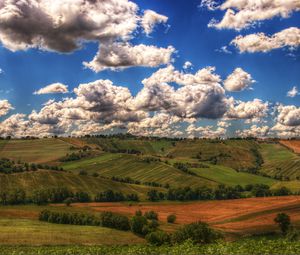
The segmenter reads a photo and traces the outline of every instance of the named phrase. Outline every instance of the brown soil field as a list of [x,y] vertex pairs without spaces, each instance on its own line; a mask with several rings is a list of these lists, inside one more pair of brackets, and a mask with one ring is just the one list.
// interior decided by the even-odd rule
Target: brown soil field
[[285,146],[289,148],[295,152],[295,153],[299,153],[300,155],[300,140],[281,140],[280,143]]
[[177,217],[177,224],[185,224],[201,220],[210,224],[227,232],[235,232],[246,233],[254,231],[263,231],[276,226],[273,220],[278,212],[285,212],[289,214],[293,222],[300,221],[300,196],[290,196],[288,197],[249,198],[247,199],[227,200],[221,201],[203,201],[199,202],[173,203],[143,203],[131,205],[123,203],[102,203],[72,204],[72,207],[76,207],[85,208],[96,212],[109,211],[129,215],[133,215],[137,210],[141,210],[143,212],[151,210],[156,211],[159,215],[159,220],[165,222],[168,215],[174,213]]

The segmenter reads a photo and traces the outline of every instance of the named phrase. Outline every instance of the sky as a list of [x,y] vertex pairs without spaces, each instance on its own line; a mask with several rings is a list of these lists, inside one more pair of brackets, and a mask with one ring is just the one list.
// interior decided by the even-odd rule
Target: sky
[[250,136],[261,137],[296,137],[300,132],[300,42],[300,0],[263,1],[257,0],[225,0],[221,1],[203,0],[134,0],[49,0],[3,0],[0,5],[0,136],[24,136],[79,135],[118,132],[127,132],[142,136],[212,137]]

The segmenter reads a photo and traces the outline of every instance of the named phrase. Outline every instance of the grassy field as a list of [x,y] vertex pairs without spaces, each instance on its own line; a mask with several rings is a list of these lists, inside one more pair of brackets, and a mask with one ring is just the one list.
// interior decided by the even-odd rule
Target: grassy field
[[0,158],[4,158],[3,157],[18,161],[19,160],[26,162],[35,163],[47,163],[55,161],[64,156],[70,151],[70,144],[58,139],[50,138],[45,139],[27,140],[13,140],[7,141],[4,145],[0,146]]
[[192,171],[197,174],[197,175],[205,178],[210,179],[221,184],[224,184],[230,186],[235,186],[238,184],[242,186],[244,186],[248,184],[265,184],[270,186],[275,183],[276,183],[276,180],[244,172],[239,172],[231,168],[223,166],[215,165],[210,165],[209,168],[192,168]]
[[31,194],[32,190],[39,189],[65,187],[72,191],[84,191],[90,194],[94,195],[99,192],[106,190],[111,189],[115,191],[120,191],[126,193],[124,194],[137,193],[143,200],[146,196],[146,194],[151,188],[151,187],[140,185],[127,184],[123,183],[116,182],[98,177],[87,176],[83,176],[76,174],[66,172],[46,171],[42,170],[35,172],[28,172],[8,175],[0,174],[0,192],[6,190],[10,190],[20,188],[25,190],[27,194]]
[[64,225],[41,222],[37,220],[19,219],[8,219],[0,218],[0,244],[19,245],[17,244],[28,245],[65,245],[69,244],[84,245],[96,245],[104,244],[109,245],[118,243],[119,244],[133,244],[146,242],[143,239],[138,237],[130,232],[119,231],[117,230],[95,226],[86,226]]
[[277,175],[278,176],[287,177],[291,180],[293,180],[300,176],[300,157],[292,152],[292,151],[283,146],[279,144],[267,144],[265,143],[261,145],[260,151],[264,159],[264,163],[260,171],[268,175],[273,177]]
[[77,172],[83,169],[90,173],[97,172],[102,176],[113,177],[111,176],[123,177],[129,177],[134,180],[138,180],[142,182],[156,182],[162,184],[169,184],[172,186],[208,186],[212,187],[217,185],[216,182],[195,176],[188,175],[177,169],[163,162],[145,162],[142,157],[124,154],[114,154],[106,153],[101,156],[91,159],[87,159],[76,162],[67,163],[63,165],[64,169]]

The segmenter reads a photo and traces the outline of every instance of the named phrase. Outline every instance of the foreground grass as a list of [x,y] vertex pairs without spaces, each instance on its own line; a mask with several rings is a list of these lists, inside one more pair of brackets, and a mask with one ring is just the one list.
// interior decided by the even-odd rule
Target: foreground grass
[[183,244],[170,247],[166,246],[157,247],[148,245],[115,246],[47,246],[42,247],[24,246],[0,246],[0,254],[11,255],[9,254],[20,255],[31,255],[36,254],[45,255],[43,254],[52,255],[70,255],[91,254],[95,255],[100,254],[105,254],[109,255],[116,254],[123,254],[125,255],[130,254],[134,255],[163,254],[182,255],[180,254],[193,255],[199,254],[216,255],[220,255],[251,254],[255,255],[268,254],[279,254],[283,255],[286,254],[291,255],[296,254],[300,254],[300,242],[294,242],[279,238],[273,239],[263,237],[261,238],[249,238],[234,242],[224,242],[208,245],[197,246],[192,244],[190,241]]
[[[130,232],[121,231],[97,226],[82,226],[70,225],[54,224],[26,219],[0,219],[0,245],[17,245],[21,244],[26,245],[99,245],[129,244],[145,243],[144,239],[138,237]],[[3,254],[3,248],[0,248],[0,254]]]

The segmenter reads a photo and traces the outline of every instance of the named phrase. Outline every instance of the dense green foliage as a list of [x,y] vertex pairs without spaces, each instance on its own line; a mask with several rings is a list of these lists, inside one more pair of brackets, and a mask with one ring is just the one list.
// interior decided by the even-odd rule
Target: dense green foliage
[[222,235],[211,228],[206,223],[202,222],[197,222],[186,225],[185,225],[176,231],[172,234],[172,243],[182,243],[185,241],[190,240],[195,244],[206,244],[214,242],[222,237]]
[[291,225],[291,221],[289,215],[288,215],[284,213],[279,213],[274,220],[279,226],[281,231],[283,235],[286,235]]
[[110,212],[102,212],[98,218],[95,215],[83,213],[58,212],[46,210],[43,210],[39,216],[39,221],[45,221],[50,223],[65,224],[78,225],[99,226],[111,228],[126,231],[130,229],[129,219],[125,216],[117,214]]
[[119,192],[115,192],[111,190],[106,190],[106,191],[98,193],[95,197],[95,202],[111,202],[130,201],[139,201],[139,199],[138,195],[133,193],[131,194],[124,195],[123,193]]
[[189,187],[181,188],[172,188],[168,189],[167,193],[158,192],[157,190],[150,190],[147,194],[148,200],[152,201],[167,200],[175,201],[174,200],[184,201],[201,200],[220,200],[235,199],[249,197],[257,197],[280,196],[285,196],[293,194],[289,189],[285,187],[281,187],[275,190],[271,190],[268,185],[260,184],[253,185],[249,184],[244,187],[238,185],[234,187],[230,187],[223,185],[219,185],[216,189],[212,189],[207,187],[193,188]]
[[213,244],[203,245],[194,245],[190,241],[177,245],[171,247],[166,245],[164,246],[137,245],[123,246],[78,246],[74,245],[70,246],[46,246],[42,247],[38,246],[34,247],[26,246],[0,246],[0,254],[11,255],[34,255],[38,254],[43,255],[83,255],[87,254],[100,255],[113,255],[117,254],[124,255],[155,255],[159,254],[174,255],[196,255],[200,254],[213,255],[238,255],[243,254],[262,255],[260,254],[269,255],[279,254],[284,255],[296,255],[300,254],[300,243],[291,241],[284,239],[251,238],[246,238],[236,242],[221,242]]

